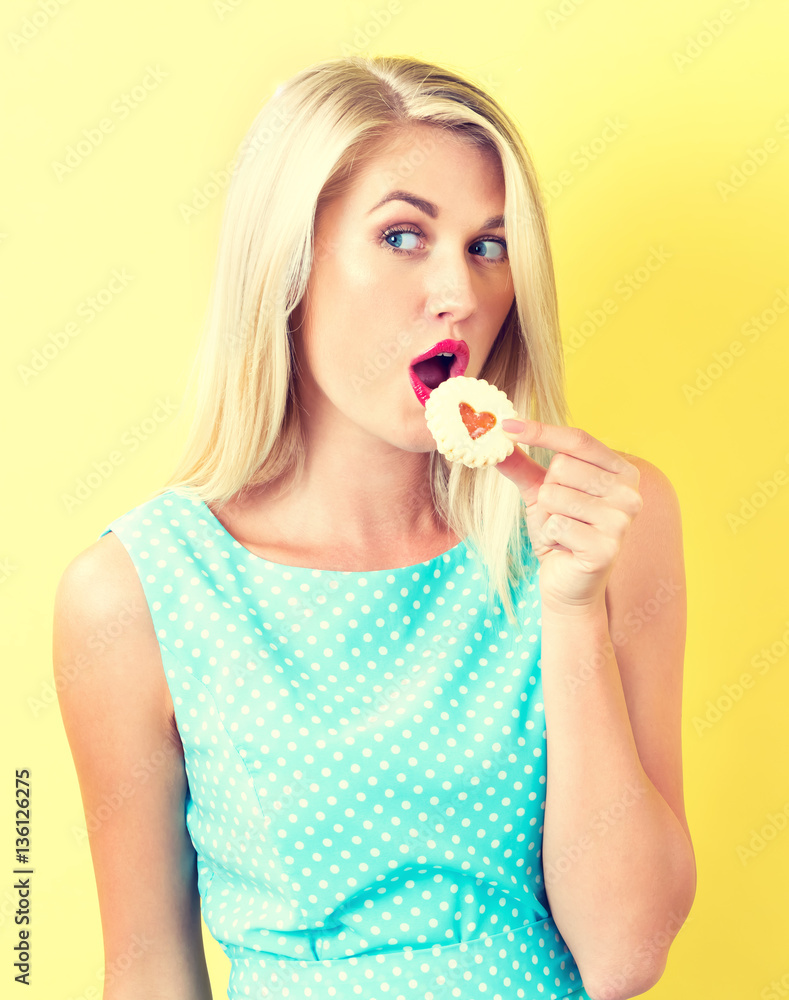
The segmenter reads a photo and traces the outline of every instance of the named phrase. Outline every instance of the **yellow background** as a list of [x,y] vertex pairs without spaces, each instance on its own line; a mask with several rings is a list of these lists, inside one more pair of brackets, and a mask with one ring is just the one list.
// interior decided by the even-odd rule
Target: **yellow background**
[[[12,996],[13,769],[27,767],[33,776],[33,974],[29,1000],[99,997],[102,950],[98,908],[79,790],[52,686],[51,611],[55,586],[66,564],[114,518],[138,503],[168,475],[186,427],[156,403],[179,404],[204,313],[224,198],[222,186],[213,187],[260,107],[281,81],[313,62],[351,52],[409,54],[446,64],[478,80],[516,117],[550,197],[550,221],[565,342],[572,421],[609,445],[646,458],[670,476],[682,504],[689,601],[683,732],[687,810],[698,863],[697,901],[671,952],[665,975],[649,996],[674,1000],[770,1000],[789,991],[789,831],[768,815],[789,814],[786,709],[789,698],[787,331],[788,315],[765,312],[782,289],[789,296],[787,169],[789,165],[789,73],[786,68],[787,6],[778,2],[551,0],[489,4],[416,0],[281,4],[250,0],[120,4],[87,0],[24,2],[13,0],[0,13],[3,159],[0,260],[3,283],[3,501],[0,584],[5,695],[1,730],[4,798],[0,826],[0,992]],[[57,176],[67,150],[108,117],[114,126],[77,166]],[[63,498],[114,451],[121,454],[110,474],[70,510]],[[215,997],[225,996],[228,960],[205,933]],[[84,304],[108,285],[116,268],[129,278],[91,320]],[[31,376],[31,360],[71,322],[79,330]],[[772,822],[771,840],[743,861],[736,850]],[[150,90],[123,118],[117,101],[147,79]],[[186,222],[182,211],[202,193],[206,203]],[[746,672],[753,682],[736,697],[726,693]],[[608,118],[620,124],[613,141],[600,139]],[[762,316],[763,332],[744,334],[751,316]],[[731,522],[749,497],[753,514]],[[738,168],[745,183],[723,189]]]

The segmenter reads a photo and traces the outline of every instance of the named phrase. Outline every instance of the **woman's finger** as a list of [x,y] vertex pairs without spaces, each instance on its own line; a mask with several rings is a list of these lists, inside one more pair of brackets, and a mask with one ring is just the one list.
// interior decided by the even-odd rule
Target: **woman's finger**
[[528,454],[516,444],[512,453],[494,466],[507,478],[514,482],[518,488],[526,504],[530,506],[536,502],[537,493],[546,476],[546,469],[540,464],[527,455]]
[[[539,447],[573,456],[611,473],[618,474],[624,473],[634,467],[610,448],[581,428],[553,425],[531,420],[512,420],[508,419],[501,422],[501,428],[511,439],[524,444]],[[515,428],[524,425],[522,429],[507,431],[508,427]]]
[[607,496],[620,481],[620,477],[616,474],[602,469],[583,460],[564,453],[557,453],[552,458],[546,471],[545,483],[559,483],[565,486],[582,491],[592,496]]
[[622,537],[636,512],[629,494],[621,506],[613,505],[608,498],[593,497],[583,492],[571,489],[557,483],[545,483],[540,490],[539,499],[540,506],[549,514],[560,514],[595,527],[603,533],[615,537]]

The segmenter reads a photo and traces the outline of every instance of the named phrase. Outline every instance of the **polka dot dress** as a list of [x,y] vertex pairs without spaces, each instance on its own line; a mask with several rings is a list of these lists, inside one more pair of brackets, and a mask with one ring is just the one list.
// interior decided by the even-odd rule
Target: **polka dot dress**
[[485,585],[465,541],[423,564],[365,572],[322,570],[278,564],[250,553],[229,534],[206,504],[169,491],[130,510],[107,526],[122,540],[140,577],[156,631],[183,747],[188,784],[185,823],[197,853],[198,884],[205,924],[231,960],[228,997],[286,1000],[516,1000],[588,1000],[577,967],[550,914],[541,859],[546,773],[546,742],[541,687],[539,574],[522,581],[516,594],[519,628],[511,628],[497,599],[494,621],[487,616]]

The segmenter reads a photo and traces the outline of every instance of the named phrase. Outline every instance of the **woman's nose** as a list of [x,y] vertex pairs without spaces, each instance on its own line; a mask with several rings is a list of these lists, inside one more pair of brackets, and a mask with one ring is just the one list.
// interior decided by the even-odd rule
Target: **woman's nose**
[[436,266],[428,286],[427,309],[431,317],[449,313],[457,323],[471,314],[477,308],[477,301],[474,293],[469,265],[464,261],[460,261],[454,257],[450,260],[445,260],[441,266]]

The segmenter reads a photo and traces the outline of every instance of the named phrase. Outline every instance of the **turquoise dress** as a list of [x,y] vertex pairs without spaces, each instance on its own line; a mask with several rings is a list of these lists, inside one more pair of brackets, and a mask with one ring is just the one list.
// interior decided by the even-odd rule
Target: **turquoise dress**
[[230,960],[228,998],[292,1000],[483,1000],[588,1000],[577,966],[551,916],[543,879],[541,855],[546,775],[546,738],[542,700],[539,573],[521,581],[516,595],[519,630],[510,627],[499,601],[491,622],[477,565],[465,542],[426,562],[400,568],[358,572],[285,566],[254,555],[233,538],[205,504],[168,490],[108,524],[126,547],[141,581],[155,628],[184,751],[188,788],[184,819],[196,853],[203,920]]

